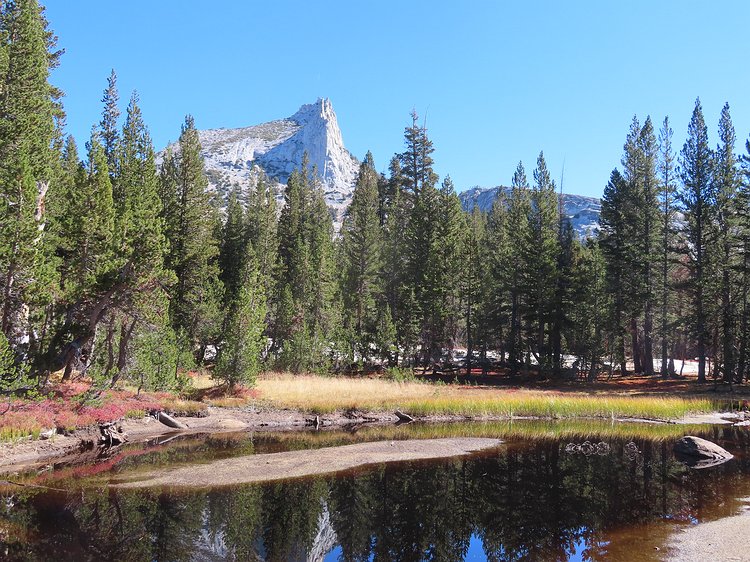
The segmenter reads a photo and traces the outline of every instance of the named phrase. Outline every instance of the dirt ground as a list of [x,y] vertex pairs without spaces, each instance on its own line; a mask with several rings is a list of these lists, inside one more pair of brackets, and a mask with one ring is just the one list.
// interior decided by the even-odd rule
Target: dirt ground
[[262,482],[331,473],[366,465],[391,462],[453,457],[499,446],[503,441],[486,438],[447,438],[439,439],[373,442],[317,449],[253,455],[220,460],[205,464],[155,471],[140,475],[137,481],[114,483],[113,487],[126,488],[163,487],[176,488],[231,485]]

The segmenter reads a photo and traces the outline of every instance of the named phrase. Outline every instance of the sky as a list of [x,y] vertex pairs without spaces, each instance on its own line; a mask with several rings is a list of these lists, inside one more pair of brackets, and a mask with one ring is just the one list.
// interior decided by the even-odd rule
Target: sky
[[675,148],[681,148],[696,98],[700,96],[712,144],[716,145],[719,114],[725,102],[729,102],[740,153],[750,133],[750,43],[747,32],[750,2],[739,1],[484,1],[402,0],[398,1],[220,0],[209,2],[193,0],[42,0],[51,27],[65,53],[51,81],[65,92],[68,131],[82,146],[100,116],[102,92],[111,68],[116,70],[123,109],[135,89],[157,150],[177,139],[185,114],[193,114],[198,128],[241,127],[290,116],[302,105],[323,96],[331,99],[347,148],[360,159],[370,149],[378,169],[385,171],[392,155],[403,150],[403,131],[414,108],[425,123],[434,146],[435,169],[442,178],[450,174],[459,192],[473,186],[508,185],[518,162],[523,161],[529,176],[542,149],[552,174],[568,193],[600,197],[612,169],[620,164],[624,140],[634,114],[642,121],[650,115],[657,129],[667,114],[673,126]]

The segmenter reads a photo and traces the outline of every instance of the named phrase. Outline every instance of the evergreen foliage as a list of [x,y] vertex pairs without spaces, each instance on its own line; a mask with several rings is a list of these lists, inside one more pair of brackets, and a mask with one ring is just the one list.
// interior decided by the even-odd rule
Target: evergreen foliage
[[[736,140],[728,105],[722,109],[716,150],[711,150],[701,105],[697,100],[677,167],[668,118],[657,135],[650,117],[632,120],[623,148],[621,172],[614,169],[603,192],[600,235],[579,241],[564,215],[543,154],[538,155],[531,186],[522,163],[515,169],[510,194],[499,197],[489,213],[463,209],[449,175],[439,184],[426,124],[414,111],[404,133],[404,149],[390,160],[387,175],[377,172],[371,153],[365,156],[340,233],[336,233],[318,176],[307,159],[289,176],[278,213],[274,180],[259,172],[253,190],[232,189],[223,213],[204,172],[199,135],[192,116],[185,119],[178,142],[157,160],[136,93],[130,99],[121,129],[117,76],[112,70],[103,97],[103,113],[80,156],[74,138],[62,136],[61,93],[48,82],[60,54],[37,1],[14,0],[0,9],[0,394],[29,390],[59,368],[66,380],[76,371],[110,387],[125,376],[145,389],[178,388],[185,382],[181,372],[203,362],[215,361],[214,375],[229,386],[252,383],[262,368],[271,367],[295,372],[416,367],[432,372],[487,371],[594,380],[603,370],[649,374],[676,375],[672,358],[698,357],[700,381],[713,377],[730,384],[747,380],[750,369],[750,140],[741,159],[735,153]],[[466,347],[466,362],[460,365],[453,351]]]
[[697,100],[688,129],[688,136],[680,155],[681,179],[682,185],[678,195],[685,218],[685,242],[683,252],[687,260],[688,278],[686,284],[692,303],[688,319],[691,334],[696,340],[696,354],[698,358],[698,380],[703,383],[706,379],[706,363],[710,334],[709,320],[710,310],[709,298],[710,290],[709,247],[710,226],[714,218],[714,199],[712,186],[714,155],[708,144],[708,133],[699,99]]
[[264,332],[265,328],[266,307],[265,296],[258,269],[258,264],[251,245],[247,245],[240,267],[238,291],[229,306],[223,338],[213,376],[228,385],[230,390],[240,383],[252,385],[261,369],[261,356],[265,346]]
[[382,311],[384,304],[382,285],[380,276],[382,264],[382,235],[379,217],[378,177],[374,164],[372,154],[368,152],[360,168],[351,203],[347,211],[341,232],[342,285],[341,289],[344,326],[352,353],[352,360],[356,356],[367,360],[370,353],[370,346],[375,344],[379,322],[392,323]]
[[[163,215],[170,248],[165,265],[176,274],[177,281],[172,291],[170,302],[170,313],[175,331],[185,331],[193,345],[196,361],[201,362],[209,345],[215,345],[220,331],[222,319],[220,304],[223,291],[219,277],[219,245],[216,235],[219,229],[218,211],[207,190],[208,182],[204,170],[200,142],[193,118],[187,115],[179,140],[179,150],[170,154],[170,164],[163,167],[160,175]],[[240,219],[240,224],[229,226],[241,230],[242,210],[237,211],[236,201],[232,212],[232,221]],[[226,244],[238,243],[237,251],[241,250],[243,233],[238,231],[239,241],[231,241]],[[225,279],[234,285],[229,289],[237,291],[237,282],[230,279],[225,269]],[[231,257],[237,263],[237,254]]]

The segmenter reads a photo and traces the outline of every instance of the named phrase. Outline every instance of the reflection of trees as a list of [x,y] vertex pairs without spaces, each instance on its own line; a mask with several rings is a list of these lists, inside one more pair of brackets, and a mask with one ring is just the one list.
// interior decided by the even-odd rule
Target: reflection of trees
[[[542,441],[530,445],[510,444],[493,456],[372,468],[345,475],[205,492],[175,494],[87,490],[62,497],[49,494],[15,496],[13,509],[0,510],[0,555],[7,549],[9,559],[41,559],[55,551],[61,560],[189,560],[198,553],[241,560],[304,560],[318,532],[326,504],[330,514],[330,523],[340,543],[340,560],[351,562],[404,560],[455,561],[465,557],[472,534],[481,538],[488,560],[565,560],[578,545],[586,545],[582,556],[586,561],[606,555],[606,531],[616,526],[641,523],[664,517],[680,519],[705,516],[710,507],[750,493],[750,461],[745,454],[728,464],[702,471],[689,470],[672,458],[671,443],[638,441],[631,447],[624,441],[610,441],[609,455],[566,454],[564,442]],[[713,428],[706,437],[738,451],[750,451],[748,433],[732,428]],[[28,540],[19,529],[29,529]]]

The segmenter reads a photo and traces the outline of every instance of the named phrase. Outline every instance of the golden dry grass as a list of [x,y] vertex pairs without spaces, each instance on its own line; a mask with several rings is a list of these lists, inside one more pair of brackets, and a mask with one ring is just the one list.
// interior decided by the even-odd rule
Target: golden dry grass
[[435,385],[416,382],[396,382],[379,379],[362,378],[273,375],[258,380],[259,397],[273,407],[288,408],[321,414],[352,409],[366,411],[387,411],[399,408],[409,413],[422,416],[461,415],[476,417],[499,417],[532,416],[555,418],[598,417],[619,417],[665,419],[676,419],[692,413],[712,411],[715,406],[708,400],[665,397],[595,396],[590,395],[526,390],[477,388],[454,385]]

